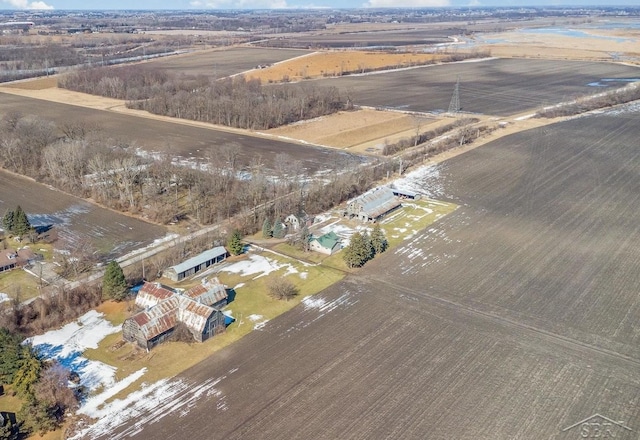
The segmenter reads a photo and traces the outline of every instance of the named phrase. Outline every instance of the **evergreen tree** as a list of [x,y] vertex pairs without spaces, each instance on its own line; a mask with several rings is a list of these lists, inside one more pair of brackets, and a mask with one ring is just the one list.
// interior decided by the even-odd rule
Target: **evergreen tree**
[[34,356],[31,356],[23,361],[20,367],[15,373],[13,383],[14,388],[20,397],[26,398],[34,396],[35,386],[39,379],[42,368],[42,362]]
[[18,205],[14,212],[14,221],[13,228],[11,232],[19,236],[23,236],[27,234],[31,230],[31,226],[27,216],[23,209]]
[[31,357],[31,353],[29,347],[21,344],[22,338],[12,333],[8,330],[4,328],[0,328],[0,383],[12,383],[14,379],[15,374],[27,358]]
[[373,247],[370,235],[366,232],[365,231],[362,235],[363,243],[363,252],[367,257],[365,261],[365,262],[370,260],[374,258],[375,254],[375,251]]
[[12,232],[14,228],[14,211],[12,210],[7,210],[2,220],[3,228],[7,233],[12,233]]
[[308,228],[305,223],[300,229],[300,231],[298,234],[298,244],[301,251],[307,252],[310,250],[310,246],[311,234]]
[[238,255],[242,253],[244,248],[242,241],[242,237],[239,231],[235,230],[229,238],[227,243],[227,247],[229,251],[232,255]]
[[276,219],[273,226],[273,237],[276,238],[282,238],[285,236],[286,232],[285,228],[282,222],[279,218],[276,218]]
[[265,218],[265,219],[262,226],[262,232],[263,238],[270,238],[273,236],[272,233],[272,226],[268,218]]
[[370,239],[374,250],[375,254],[379,254],[384,252],[388,247],[388,242],[384,233],[384,232],[378,223],[376,223],[371,233]]
[[0,440],[12,440],[17,438],[17,435],[15,431],[16,431],[11,421],[12,420],[8,420],[4,426],[0,426]]
[[127,297],[127,283],[122,268],[114,259],[107,265],[103,279],[102,292],[103,298],[113,299],[117,301],[121,301]]
[[349,267],[361,267],[372,257],[372,248],[370,240],[358,231],[351,236],[350,243],[343,251],[343,258]]

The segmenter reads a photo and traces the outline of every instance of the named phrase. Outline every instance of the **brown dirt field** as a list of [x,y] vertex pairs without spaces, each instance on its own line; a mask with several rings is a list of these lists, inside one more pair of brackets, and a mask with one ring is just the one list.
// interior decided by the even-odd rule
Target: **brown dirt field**
[[369,145],[383,142],[387,139],[391,141],[398,137],[414,135],[418,121],[423,132],[439,121],[434,118],[405,114],[403,113],[363,109],[351,112],[340,112],[336,114],[269,130],[265,132],[270,135],[301,140],[318,145],[344,149],[355,152],[365,152]]
[[406,67],[428,63],[435,62],[444,56],[435,54],[405,53],[400,54],[357,51],[331,51],[329,52],[317,52],[279,63],[264,69],[253,70],[244,74],[248,78],[259,78],[263,83],[280,82],[287,76],[291,81],[328,76],[339,76],[346,73],[360,72],[364,69],[370,70],[374,69]]
[[258,65],[272,64],[310,53],[306,50],[245,47],[228,47],[196,51],[176,56],[161,58],[149,61],[147,65],[159,70],[167,72],[177,76],[195,77],[199,75],[220,78],[241,73],[254,68]]
[[[297,307],[181,375],[185,390],[103,436],[109,438],[209,439],[213,430],[226,439],[288,438],[347,439],[372,438],[494,440],[546,438],[560,440],[580,438],[580,431],[564,429],[597,413],[625,423],[633,432],[616,431],[616,438],[632,439],[640,427],[640,349],[635,317],[639,309],[637,269],[640,256],[637,212],[640,207],[637,140],[637,113],[583,117],[545,128],[519,133],[442,164],[421,185],[437,187],[463,204],[458,210],[388,254],[375,259],[356,274],[322,292],[315,299],[322,307]],[[214,382],[211,392],[197,394],[198,385]],[[187,402],[196,397],[194,406],[175,408],[178,402]]]
[[45,79],[38,79],[31,81],[24,81],[6,86],[0,86],[0,91],[17,95],[54,102],[66,104],[73,103],[73,105],[103,110],[114,109],[125,112],[127,111],[124,101],[105,97],[76,92],[64,89],[57,88],[57,78],[49,78]]

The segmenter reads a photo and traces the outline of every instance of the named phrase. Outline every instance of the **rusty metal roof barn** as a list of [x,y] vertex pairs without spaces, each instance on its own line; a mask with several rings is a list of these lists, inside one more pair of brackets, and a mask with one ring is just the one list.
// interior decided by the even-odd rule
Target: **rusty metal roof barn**
[[177,319],[192,330],[202,334],[204,330],[208,319],[216,310],[213,308],[197,302],[189,298],[183,297],[179,297],[180,302],[179,307],[177,310]]
[[147,340],[151,339],[174,328],[177,321],[177,310],[179,306],[179,297],[175,296],[164,300],[154,306],[135,315],[131,318],[138,324],[140,330]]
[[137,293],[135,303],[137,307],[144,308],[152,307],[164,300],[172,297],[176,295],[177,291],[170,287],[157,283],[145,282],[142,287]]
[[197,341],[203,341],[224,328],[224,316],[220,310],[227,303],[227,296],[226,287],[216,278],[210,281],[204,280],[202,284],[196,286],[184,293],[158,283],[145,283],[138,294],[136,305],[145,309],[123,322],[123,339],[138,343],[141,347],[149,349],[166,339],[174,330],[178,322],[184,323]]
[[209,306],[214,306],[222,302],[226,302],[228,295],[225,286],[216,278],[209,281],[205,280],[199,285],[195,286],[184,293],[183,295],[192,299],[202,304]]

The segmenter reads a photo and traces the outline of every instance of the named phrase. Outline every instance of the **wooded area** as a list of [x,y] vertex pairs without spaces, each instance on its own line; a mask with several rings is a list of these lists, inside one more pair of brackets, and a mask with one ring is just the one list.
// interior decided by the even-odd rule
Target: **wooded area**
[[[45,120],[13,113],[0,117],[0,165],[10,171],[29,176],[81,197],[88,197],[108,207],[133,213],[158,223],[178,221],[187,217],[203,225],[229,219],[239,214],[247,220],[237,226],[244,231],[257,230],[266,215],[283,218],[294,211],[320,212],[370,188],[374,181],[391,169],[393,165],[382,163],[366,166],[350,158],[336,170],[320,179],[311,179],[300,163],[283,154],[279,154],[272,169],[267,169],[258,156],[249,164],[240,163],[237,150],[231,145],[209,152],[205,160],[196,169],[174,164],[169,156],[156,159],[137,157],[134,147],[121,140],[111,138],[97,128],[71,123],[59,126]],[[251,178],[237,178],[242,171]]]
[[351,108],[351,102],[347,97],[343,97],[335,87],[320,88],[310,84],[278,86],[274,85],[264,86],[256,79],[247,80],[242,76],[220,79],[202,76],[195,79],[177,78],[166,72],[155,70],[148,66],[135,65],[109,69],[97,68],[80,70],[70,73],[59,80],[58,85],[71,90],[113,98],[126,100],[129,108],[139,109],[162,115],[248,129],[268,129],[302,120],[318,117]]

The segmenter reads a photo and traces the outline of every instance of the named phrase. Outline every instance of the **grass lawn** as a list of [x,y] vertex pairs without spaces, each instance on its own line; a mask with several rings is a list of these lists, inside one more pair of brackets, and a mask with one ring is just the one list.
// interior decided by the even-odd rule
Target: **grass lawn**
[[19,302],[35,297],[39,294],[39,280],[35,277],[20,269],[16,269],[9,272],[0,274],[0,292],[7,294],[12,299],[18,298]]
[[[39,289],[40,281],[36,276],[32,275],[21,269],[14,269],[14,270],[0,274],[0,292],[4,293],[14,299],[17,297],[21,302],[37,296],[41,293]],[[53,248],[52,244],[38,243],[28,245],[32,251],[43,255],[45,261],[51,261],[53,254]],[[24,243],[20,243],[8,238],[7,241],[7,246],[13,249],[17,249],[24,246]]]

